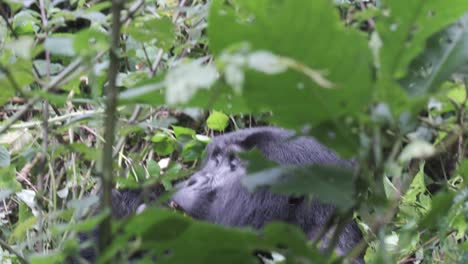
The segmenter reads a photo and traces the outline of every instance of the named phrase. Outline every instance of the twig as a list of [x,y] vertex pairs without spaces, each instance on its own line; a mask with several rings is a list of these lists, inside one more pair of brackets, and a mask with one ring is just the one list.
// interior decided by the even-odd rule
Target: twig
[[[86,110],[78,112],[74,112],[67,114],[65,114],[61,116],[55,117],[48,119],[48,123],[51,124],[61,122],[66,120],[70,118],[81,117],[85,117],[89,115],[92,115],[101,114],[105,111],[101,110]],[[40,126],[42,121],[29,121],[31,122],[26,122],[19,124],[15,125],[11,125],[11,127],[9,128],[16,129],[30,128]]]
[[[40,163],[39,168],[39,172],[37,175],[37,192],[44,196],[44,189],[45,191],[43,172],[47,166],[47,157],[48,149],[49,133],[48,135],[49,126],[48,122],[49,116],[49,104],[48,100],[43,100],[42,111],[42,150],[43,154]],[[47,16],[44,3],[44,0],[39,0],[39,6],[41,15],[42,27],[46,37],[48,36],[48,23]],[[50,81],[50,52],[47,50],[45,50],[46,70],[46,75],[45,77],[47,81]],[[42,210],[39,210],[38,217],[38,228],[42,233],[43,225],[43,214]],[[43,241],[42,239],[38,241],[38,247],[43,248]]]
[[156,73],[162,58],[163,53],[163,49],[160,48],[156,56],[156,58],[154,62],[151,66],[151,77],[155,76]]

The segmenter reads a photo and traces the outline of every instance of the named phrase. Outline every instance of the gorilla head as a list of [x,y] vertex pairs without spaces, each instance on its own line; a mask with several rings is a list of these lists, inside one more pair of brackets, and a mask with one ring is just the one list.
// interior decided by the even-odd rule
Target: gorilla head
[[[311,239],[318,234],[327,221],[334,209],[332,205],[323,204],[317,201],[311,201],[271,193],[265,188],[261,188],[253,192],[248,191],[241,183],[241,178],[246,175],[246,164],[235,153],[254,148],[259,149],[266,158],[279,164],[286,165],[317,164],[350,167],[351,163],[338,157],[334,152],[319,143],[311,137],[294,137],[293,131],[272,127],[260,127],[237,131],[220,136],[214,138],[207,148],[206,159],[201,169],[188,179],[177,186],[177,190],[172,199],[172,204],[195,218],[223,225],[232,226],[250,226],[256,228],[260,228],[268,222],[275,220],[284,221],[299,226]],[[361,238],[361,234],[355,223],[353,222],[346,226],[339,239],[337,250],[340,254],[346,252],[356,244]]]

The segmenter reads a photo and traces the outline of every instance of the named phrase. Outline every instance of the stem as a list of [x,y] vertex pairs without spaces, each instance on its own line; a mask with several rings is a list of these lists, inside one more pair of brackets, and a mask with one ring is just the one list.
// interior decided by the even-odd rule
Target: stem
[[[113,185],[113,159],[112,155],[113,149],[113,144],[115,139],[116,115],[116,111],[118,91],[117,92],[116,81],[119,70],[119,58],[118,53],[120,45],[121,12],[124,6],[124,0],[113,0],[111,9],[112,17],[111,40],[111,48],[109,53],[110,61],[108,76],[109,83],[105,90],[106,98],[105,121],[104,120],[105,130],[104,138],[105,140],[102,156],[102,193],[101,210],[112,210],[111,201],[111,193]],[[99,228],[99,252],[103,252],[111,241],[111,228],[112,212],[104,219]],[[111,263],[112,259],[106,262]]]

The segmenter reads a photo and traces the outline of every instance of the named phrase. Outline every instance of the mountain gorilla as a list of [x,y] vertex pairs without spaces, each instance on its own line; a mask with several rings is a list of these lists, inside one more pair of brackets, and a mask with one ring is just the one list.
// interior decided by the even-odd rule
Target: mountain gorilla
[[[246,174],[246,164],[235,153],[255,148],[259,149],[267,159],[283,165],[294,165],[313,164],[332,165],[344,167],[352,167],[351,163],[338,157],[334,152],[319,143],[311,137],[296,137],[293,131],[272,127],[259,127],[245,129],[215,137],[206,149],[206,158],[204,164],[200,170],[185,181],[178,184],[176,192],[171,198],[170,204],[195,218],[226,226],[250,226],[258,229],[263,227],[268,222],[276,220],[283,221],[300,227],[310,239],[314,239],[326,224],[334,209],[334,206],[296,197],[289,197],[269,192],[266,188],[261,188],[253,192],[248,191],[242,184],[241,180]],[[112,194],[112,204],[114,216],[118,218],[135,213],[145,201],[141,198],[141,192],[126,190],[120,191],[114,190]],[[355,222],[350,222],[344,229],[339,238],[336,250],[339,254],[346,254],[361,238],[361,234]],[[95,249],[88,249],[80,252],[80,256],[94,263]],[[81,241],[91,238],[97,242],[97,231],[90,235],[80,234]],[[363,263],[362,258],[356,259],[354,263]],[[157,199],[158,194],[150,200]],[[322,242],[327,245],[327,240]]]
[[[314,200],[300,199],[272,193],[265,188],[261,188],[251,193],[240,181],[246,174],[246,164],[234,153],[255,148],[260,150],[266,158],[282,165],[292,165],[315,164],[351,167],[351,162],[339,158],[336,153],[322,145],[311,137],[295,137],[293,131],[272,127],[258,127],[225,134],[214,138],[207,148],[205,163],[199,171],[177,186],[178,189],[172,198],[172,206],[177,208],[198,219],[227,226],[250,226],[258,229],[273,220],[279,220],[299,226],[312,240],[316,237],[327,222],[335,207]],[[350,222],[344,229],[339,238],[336,250],[338,254],[344,254],[360,241],[362,236],[355,222]],[[363,263],[363,259],[357,259],[354,263]]]

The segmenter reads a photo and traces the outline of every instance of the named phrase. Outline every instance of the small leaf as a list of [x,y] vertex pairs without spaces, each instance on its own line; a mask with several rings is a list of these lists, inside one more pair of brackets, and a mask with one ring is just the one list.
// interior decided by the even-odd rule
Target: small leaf
[[4,147],[0,145],[0,167],[8,167],[10,164],[10,155],[8,150]]
[[174,133],[177,139],[183,136],[187,136],[191,137],[195,135],[196,134],[195,130],[194,130],[190,128],[183,127],[177,126],[172,126]]
[[157,162],[153,160],[149,160],[147,163],[147,169],[150,177],[159,177],[162,168],[160,166]]
[[72,43],[66,43],[72,45],[70,48],[75,52],[79,53],[84,55],[107,50],[109,47],[109,39],[108,35],[100,30],[92,29],[94,28],[90,28],[81,31],[75,34],[72,39],[66,41],[71,41]]
[[27,231],[33,228],[37,221],[37,218],[35,217],[31,217],[28,219],[26,219],[18,223],[18,224],[14,229],[9,240],[10,244],[11,243],[16,240],[17,241],[23,241],[23,239],[26,235]]
[[71,37],[59,36],[61,37],[55,36],[51,36],[46,38],[44,45],[46,50],[53,54],[67,56],[73,56],[75,55],[75,51],[73,48],[73,40]]
[[206,146],[206,144],[200,141],[196,140],[192,140],[185,144],[182,150],[181,156],[183,157],[184,161],[194,161],[200,158]]
[[13,167],[13,166],[9,167],[0,167],[0,190],[15,191],[21,191],[22,187],[20,183],[16,180],[16,172]]
[[34,40],[32,37],[28,36],[23,36],[20,38],[6,43],[5,46],[6,49],[11,51],[14,55],[21,57],[24,59],[30,59],[31,57],[31,53],[32,49],[34,46]]
[[224,129],[228,126],[229,122],[229,117],[225,114],[221,112],[215,111],[213,111],[210,115],[207,120],[207,126],[211,129],[218,131],[224,131]]
[[175,149],[175,143],[173,139],[168,135],[164,133],[156,133],[151,139],[152,142],[154,142],[154,148],[157,154],[162,156],[166,156],[171,154]]

